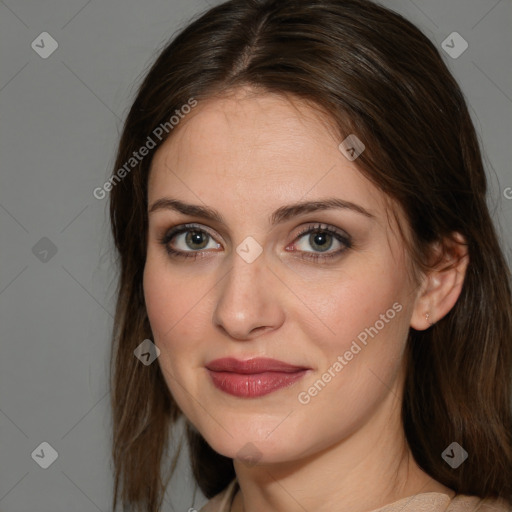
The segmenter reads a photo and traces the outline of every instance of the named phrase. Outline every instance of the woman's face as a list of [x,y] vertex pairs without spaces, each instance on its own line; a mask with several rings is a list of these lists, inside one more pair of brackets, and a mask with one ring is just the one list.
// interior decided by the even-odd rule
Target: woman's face
[[[375,418],[398,418],[401,394],[402,356],[417,295],[416,287],[410,280],[410,265],[391,215],[387,215],[385,197],[356,169],[357,159],[350,161],[340,150],[332,132],[311,108],[276,95],[247,95],[242,88],[233,96],[200,103],[153,157],[148,189],[149,223],[147,258],[144,273],[144,293],[155,344],[160,350],[159,363],[171,393],[184,414],[217,452],[229,457],[271,463],[295,460],[324,450],[373,425],[384,425]],[[244,364],[254,358],[270,358],[294,367],[288,367]],[[230,357],[242,362],[238,365],[213,365],[213,361]],[[179,234],[170,233],[173,228],[184,229]]]

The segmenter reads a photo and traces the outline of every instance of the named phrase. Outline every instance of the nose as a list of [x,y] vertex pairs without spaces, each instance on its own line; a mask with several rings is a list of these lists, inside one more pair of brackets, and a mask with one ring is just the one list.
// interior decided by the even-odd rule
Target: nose
[[241,341],[251,340],[265,332],[279,328],[284,323],[285,313],[281,299],[283,285],[268,266],[263,253],[256,260],[248,263],[234,251],[230,264],[230,268],[225,277],[216,288],[217,295],[215,308],[213,314],[213,322],[216,327],[231,338]]

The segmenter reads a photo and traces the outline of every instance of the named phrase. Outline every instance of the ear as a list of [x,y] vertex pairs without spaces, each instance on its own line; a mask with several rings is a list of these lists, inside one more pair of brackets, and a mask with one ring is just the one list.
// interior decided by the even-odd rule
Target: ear
[[411,319],[411,327],[417,330],[425,330],[445,316],[454,306],[460,295],[463,285],[469,260],[466,241],[460,233],[453,233],[452,237],[445,239],[435,247],[433,257],[437,260],[429,271],[424,276],[418,292]]

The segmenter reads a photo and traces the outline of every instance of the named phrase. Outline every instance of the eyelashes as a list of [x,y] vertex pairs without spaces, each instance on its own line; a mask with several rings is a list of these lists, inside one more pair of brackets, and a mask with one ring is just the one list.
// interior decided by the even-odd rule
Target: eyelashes
[[[305,259],[310,259],[314,261],[321,260],[330,260],[342,254],[348,249],[352,248],[352,241],[349,235],[337,229],[327,225],[318,224],[315,226],[308,226],[298,233],[293,243],[304,238],[310,245],[322,245],[326,238],[329,242],[327,247],[318,252],[301,251],[301,257]],[[329,252],[324,252],[331,248],[335,241],[342,246],[338,250]],[[296,252],[295,248],[292,252]]]
[[[205,257],[204,250],[192,250],[190,251],[178,250],[172,247],[171,242],[180,235],[186,233],[191,236],[185,237],[186,241],[197,242],[197,238],[202,236],[213,240],[213,236],[202,228],[195,224],[185,224],[171,229],[158,241],[163,245],[170,257],[189,259],[196,259],[199,257]],[[220,244],[216,243],[219,248]],[[203,249],[204,247],[199,248]]]
[[[303,238],[310,247],[320,247],[319,251],[309,251],[285,248],[287,251],[296,254],[301,258],[306,260],[326,262],[338,257],[353,246],[351,237],[346,233],[331,226],[323,224],[317,224],[305,227],[296,235],[291,245],[295,246],[299,242],[304,245]],[[212,252],[210,245],[215,249],[221,248],[221,244],[215,241],[214,236],[198,224],[183,224],[169,230],[157,240],[163,245],[168,255],[172,258],[194,261],[198,258],[208,257],[208,252]],[[191,250],[177,249],[173,247],[172,242],[176,243],[176,239]],[[336,243],[340,245],[339,250],[327,252]],[[188,244],[201,246],[192,250]]]

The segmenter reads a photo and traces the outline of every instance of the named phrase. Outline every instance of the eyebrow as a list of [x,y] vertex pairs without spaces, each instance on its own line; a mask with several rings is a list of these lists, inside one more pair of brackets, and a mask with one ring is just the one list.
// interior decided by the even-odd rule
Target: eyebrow
[[[303,202],[299,202],[280,207],[271,214],[269,218],[269,224],[275,225],[286,221],[294,217],[307,213],[325,210],[336,209],[350,210],[369,218],[375,218],[375,216],[362,207],[354,203],[336,198],[327,198],[327,199]],[[179,200],[166,197],[164,197],[155,201],[148,210],[148,214],[160,210],[173,210],[183,214],[202,218],[222,224],[226,224],[221,214],[216,210],[209,207],[186,203]]]

